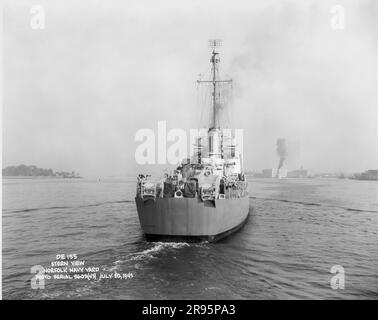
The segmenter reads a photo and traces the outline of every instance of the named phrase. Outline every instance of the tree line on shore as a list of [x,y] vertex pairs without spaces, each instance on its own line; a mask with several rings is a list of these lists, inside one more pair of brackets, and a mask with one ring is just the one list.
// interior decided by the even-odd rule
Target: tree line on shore
[[49,169],[45,169],[39,168],[33,165],[29,166],[21,164],[22,165],[16,166],[9,166],[7,167],[2,169],[2,175],[5,176],[42,176],[49,177],[72,178],[80,178],[80,174],[74,171],[68,172],[64,171],[54,172],[51,168]]

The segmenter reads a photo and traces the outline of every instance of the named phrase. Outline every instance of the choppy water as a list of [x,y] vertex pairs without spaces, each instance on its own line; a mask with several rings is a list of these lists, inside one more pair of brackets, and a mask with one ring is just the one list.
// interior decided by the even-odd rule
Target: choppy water
[[[248,222],[242,230],[221,242],[193,244],[183,243],[146,243],[142,236],[133,199],[135,188],[134,179],[81,180],[25,179],[6,180],[3,184],[3,298],[8,299],[168,299],[172,298],[181,299],[327,299],[378,298],[378,182],[329,179],[284,180],[256,179],[250,181],[250,203],[254,210]],[[67,254],[74,253],[89,266],[97,266],[103,271],[133,274],[131,279],[74,280],[46,280],[45,289],[35,290],[31,288],[31,266],[36,265],[48,266],[61,253]],[[345,272],[345,289],[333,290],[330,285],[331,274],[330,270],[333,265],[343,265]]]

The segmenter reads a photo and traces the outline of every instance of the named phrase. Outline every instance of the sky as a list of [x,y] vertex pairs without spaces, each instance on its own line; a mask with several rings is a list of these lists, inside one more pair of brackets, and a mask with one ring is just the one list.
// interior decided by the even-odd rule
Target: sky
[[[154,172],[161,169],[159,165],[139,166],[133,157],[140,142],[135,140],[136,131],[146,127],[156,131],[158,121],[167,121],[167,129],[178,128],[188,130],[199,126],[201,108],[197,100],[196,82],[199,73],[206,74],[210,70],[208,39],[222,39],[220,54],[222,70],[233,79],[233,96],[232,111],[233,125],[244,132],[244,170],[259,170],[277,166],[276,138],[285,138],[294,151],[287,161],[287,169],[292,170],[302,167],[319,172],[357,172],[378,167],[378,93],[377,6],[375,0],[335,1],[325,0],[185,1],[157,1],[57,0],[39,1],[45,12],[45,28],[36,30],[31,27],[33,1],[14,0],[3,3],[3,120],[3,166],[23,164],[68,171],[77,171],[84,176],[132,176],[143,170]],[[332,29],[332,8],[336,3],[344,8],[344,29]]]

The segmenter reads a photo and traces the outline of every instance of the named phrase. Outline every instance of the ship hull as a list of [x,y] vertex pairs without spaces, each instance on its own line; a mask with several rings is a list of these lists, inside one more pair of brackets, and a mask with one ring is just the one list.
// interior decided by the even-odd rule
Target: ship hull
[[160,198],[144,201],[140,197],[135,198],[141,227],[148,241],[187,241],[191,242],[206,241],[212,242],[217,241],[237,231],[246,223],[250,213],[249,198],[246,196],[241,198],[227,199],[221,199],[213,201],[202,201],[196,198]]

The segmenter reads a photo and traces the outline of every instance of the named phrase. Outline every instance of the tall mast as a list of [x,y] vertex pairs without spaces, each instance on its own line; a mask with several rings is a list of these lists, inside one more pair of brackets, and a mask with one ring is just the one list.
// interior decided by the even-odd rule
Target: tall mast
[[214,40],[209,40],[209,46],[213,48],[212,55],[210,60],[212,67],[212,80],[197,80],[197,83],[211,83],[213,88],[212,89],[212,122],[210,126],[210,130],[213,129],[220,129],[218,110],[217,110],[219,102],[217,99],[218,94],[217,91],[217,84],[222,83],[231,83],[232,81],[231,79],[227,80],[218,80],[218,64],[220,60],[217,56],[220,54],[214,49],[221,46],[221,40],[212,39]]
[[213,88],[212,97],[212,101],[213,119],[212,128],[216,128],[217,126],[217,111],[216,109],[217,105],[216,92],[217,94],[216,86],[217,82],[216,81],[217,68],[217,64],[219,60],[216,56],[218,55],[214,48],[212,52],[211,62],[212,64],[212,80]]

